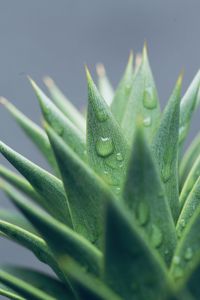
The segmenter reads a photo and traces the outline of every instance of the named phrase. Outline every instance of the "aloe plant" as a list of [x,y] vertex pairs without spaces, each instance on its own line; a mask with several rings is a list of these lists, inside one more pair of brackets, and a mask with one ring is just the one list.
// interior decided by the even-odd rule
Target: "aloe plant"
[[29,80],[39,102],[43,118],[41,128],[3,97],[0,101],[44,156],[53,171],[45,170],[0,141],[0,152],[16,168],[18,174],[0,165],[0,186],[17,208],[18,212],[13,212],[4,209],[0,209],[0,235],[17,243],[32,251],[41,262],[50,266],[55,276],[27,268],[7,266],[0,267],[0,294],[10,299],[24,299],[51,300],[55,299],[78,300],[190,300],[200,299],[199,275],[200,271],[200,241],[199,237],[200,225],[200,141],[199,134],[184,155],[183,148],[193,115],[200,101],[200,73],[198,72],[185,94],[181,97],[182,73],[178,78],[172,93],[166,106],[161,113],[158,95],[149,62],[146,44],[142,56],[138,55],[135,60],[131,53],[122,78],[116,90],[114,91],[102,65],[97,65],[98,81],[97,88],[87,68],[86,73],[88,88],[88,105],[86,118],[72,105],[49,76],[44,80],[50,96],[46,95],[31,78]]

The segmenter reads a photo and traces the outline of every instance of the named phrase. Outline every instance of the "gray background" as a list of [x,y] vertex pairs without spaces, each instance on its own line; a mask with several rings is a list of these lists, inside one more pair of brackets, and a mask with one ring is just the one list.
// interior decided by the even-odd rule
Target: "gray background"
[[[120,78],[130,50],[140,51],[145,39],[148,41],[151,65],[154,72],[161,100],[163,106],[169,96],[180,70],[185,67],[184,90],[200,66],[200,2],[196,0],[173,0],[163,1],[143,0],[133,1],[103,0],[99,1],[91,0],[59,0],[55,1],[47,0],[28,1],[0,0],[0,94],[5,96],[35,121],[40,122],[40,116],[38,104],[26,78],[28,73],[42,86],[42,76],[49,74],[57,81],[62,89],[77,106],[82,107],[86,102],[86,84],[83,65],[86,61],[94,75],[95,62],[104,61],[109,76],[115,86]],[[46,168],[45,163],[37,151],[19,129],[2,106],[0,108],[0,138],[12,147],[26,156]],[[36,267],[45,268],[28,251],[7,241],[0,239],[0,263],[11,262],[18,262]],[[191,138],[199,128],[197,115],[193,122]],[[1,205],[5,207],[9,206],[8,201],[1,192],[0,197]],[[0,161],[7,164],[1,156]]]

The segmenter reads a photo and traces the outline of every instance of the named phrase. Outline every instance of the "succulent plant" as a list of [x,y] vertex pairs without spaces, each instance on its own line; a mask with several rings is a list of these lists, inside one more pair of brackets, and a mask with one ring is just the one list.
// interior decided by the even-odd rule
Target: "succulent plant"
[[19,211],[0,209],[0,233],[2,237],[10,239],[32,251],[40,261],[50,266],[54,273],[48,274],[28,268],[13,266],[3,266],[0,270],[0,294],[12,299],[24,299],[51,300],[55,299],[86,300],[190,300],[200,299],[200,176],[200,138],[199,134],[184,154],[183,146],[189,131],[193,113],[197,108],[200,101],[200,71],[195,77],[185,94],[181,97],[182,74],[178,79],[166,106],[161,113],[157,91],[148,59],[146,46],[144,46],[142,57],[138,56],[135,65],[132,52],[122,78],[114,93],[102,64],[97,67],[99,88],[96,87],[87,68],[86,73],[88,88],[88,98],[87,117],[76,109],[62,93],[51,78],[44,78],[50,97],[46,96],[33,80],[29,79],[40,105],[43,117],[42,129],[27,117],[5,98],[1,98],[1,102],[48,161],[52,171],[45,170],[1,142],[0,152],[20,173],[16,173],[4,166],[0,166],[1,187]]

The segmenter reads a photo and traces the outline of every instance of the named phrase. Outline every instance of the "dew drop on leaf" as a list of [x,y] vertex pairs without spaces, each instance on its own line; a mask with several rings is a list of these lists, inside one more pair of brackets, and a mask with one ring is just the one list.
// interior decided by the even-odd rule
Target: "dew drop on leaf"
[[181,261],[180,257],[178,256],[174,256],[173,258],[173,262],[175,265],[179,265]]
[[166,182],[170,179],[171,175],[171,166],[166,165],[165,164],[161,170],[161,174],[163,182]]
[[136,215],[139,225],[143,226],[144,225],[148,222],[149,216],[149,209],[146,203],[144,202],[140,202],[137,207],[136,214]]
[[112,139],[108,137],[101,137],[97,140],[96,145],[96,150],[98,155],[104,157],[106,157],[112,154],[114,150],[114,147]]
[[151,121],[151,117],[150,116],[145,118],[144,117],[143,124],[145,127],[149,127],[150,126],[152,122]]
[[163,236],[161,230],[156,225],[152,225],[151,239],[150,237],[152,245],[156,248],[160,247],[161,243],[162,245]]
[[150,87],[149,87],[147,88],[146,88],[144,92],[143,103],[144,107],[148,109],[153,109],[157,107],[156,92],[154,88]]
[[184,257],[186,261],[187,260],[188,261],[192,259],[193,255],[193,252],[191,247],[188,247],[186,250]]
[[106,112],[102,109],[98,109],[96,112],[96,116],[99,121],[101,122],[105,122],[108,118],[108,116]]
[[118,161],[123,161],[123,157],[121,153],[120,152],[116,154],[116,157]]

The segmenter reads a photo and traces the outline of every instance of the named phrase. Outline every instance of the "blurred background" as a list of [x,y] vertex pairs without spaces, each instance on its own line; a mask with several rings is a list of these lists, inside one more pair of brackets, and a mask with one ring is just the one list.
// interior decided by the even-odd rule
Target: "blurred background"
[[[71,101],[81,109],[87,102],[86,82],[83,66],[86,62],[95,77],[95,63],[104,62],[109,77],[115,88],[120,79],[131,48],[136,52],[140,52],[144,42],[147,39],[150,59],[161,101],[163,107],[169,96],[180,71],[184,68],[185,72],[183,90],[184,91],[200,66],[200,20],[199,16],[200,4],[199,0],[170,0],[166,1],[154,0],[147,1],[143,0],[125,0],[121,1],[107,0],[63,0],[55,1],[51,0],[33,1],[20,0],[16,1],[8,0],[0,0],[0,95],[5,96],[20,109],[36,122],[40,123],[40,113],[37,101],[25,75],[30,74],[43,88],[42,77],[47,74],[52,76]],[[46,164],[32,144],[24,135],[2,106],[0,109],[0,138],[16,150],[43,167],[47,168]],[[20,247],[6,240],[0,239],[0,263],[14,262],[45,269],[45,266],[39,263],[32,254]],[[189,141],[199,129],[198,114],[195,115]],[[4,195],[0,193],[0,207],[9,207],[13,209]],[[8,165],[4,159],[0,156],[0,163]]]

